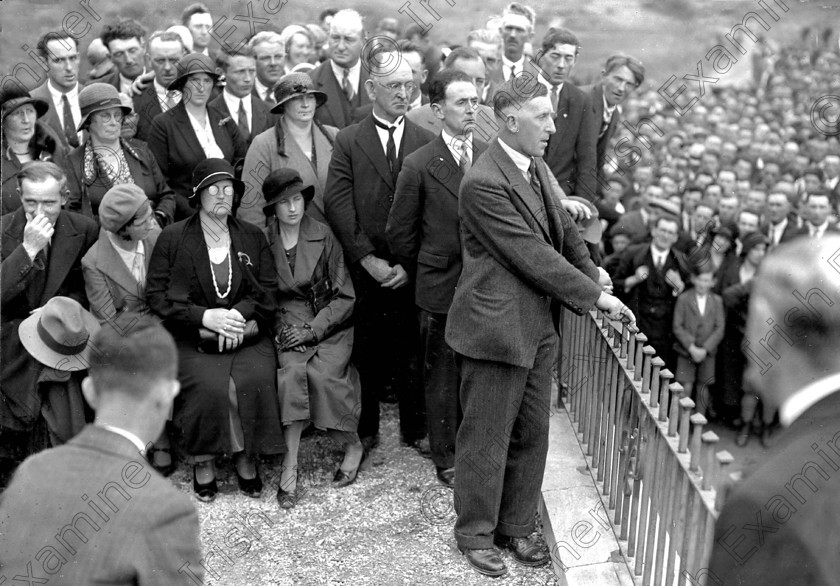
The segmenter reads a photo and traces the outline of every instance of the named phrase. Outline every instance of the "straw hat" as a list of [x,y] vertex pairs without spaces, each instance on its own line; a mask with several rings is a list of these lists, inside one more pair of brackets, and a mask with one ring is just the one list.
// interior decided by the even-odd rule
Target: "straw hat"
[[278,114],[282,113],[284,103],[296,97],[310,94],[315,96],[317,108],[327,102],[327,94],[314,89],[313,80],[305,73],[299,72],[295,72],[284,75],[279,81],[274,91],[277,104],[271,109],[271,113]]
[[125,116],[132,112],[132,108],[124,105],[116,88],[110,84],[98,82],[87,85],[79,92],[78,96],[81,113],[81,118],[77,128],[79,132],[85,129],[88,125],[90,116],[95,112],[105,110],[112,108],[120,108]]

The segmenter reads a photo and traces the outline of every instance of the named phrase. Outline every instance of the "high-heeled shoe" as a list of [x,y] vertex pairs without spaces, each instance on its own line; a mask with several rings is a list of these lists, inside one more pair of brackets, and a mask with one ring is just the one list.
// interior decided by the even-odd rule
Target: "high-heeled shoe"
[[[153,451],[151,465],[155,469],[162,475],[166,477],[170,476],[173,472],[175,468],[175,463],[168,448],[154,448]],[[168,464],[163,463],[161,462],[168,459]],[[159,454],[165,454],[165,457],[159,457]]]
[[345,472],[339,467],[337,470],[333,479],[333,487],[338,488],[342,488],[348,486],[356,481],[359,472],[366,458],[367,452],[363,452],[362,456],[356,468],[349,473]]
[[256,477],[249,479],[245,479],[240,475],[238,470],[236,470],[237,481],[240,492],[241,492],[251,498],[258,498],[261,496],[261,492],[263,488],[263,483],[257,470]]
[[296,478],[296,486],[294,491],[287,491],[282,488],[282,482],[278,487],[276,498],[280,507],[286,509],[294,508],[302,496],[304,491],[301,488],[299,481],[299,472]]
[[203,502],[211,502],[215,499],[218,492],[218,488],[215,477],[210,483],[200,484],[197,480],[196,469],[194,465],[193,470],[193,488],[197,499]]

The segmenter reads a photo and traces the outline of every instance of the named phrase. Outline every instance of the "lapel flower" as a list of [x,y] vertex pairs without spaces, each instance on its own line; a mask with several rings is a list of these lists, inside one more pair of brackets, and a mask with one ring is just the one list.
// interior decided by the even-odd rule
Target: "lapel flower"
[[229,116],[224,118],[219,121],[218,126],[221,127],[225,125],[228,122],[232,121],[232,118]]
[[237,255],[240,263],[244,262],[246,266],[251,267],[253,267],[253,265],[249,256],[249,255],[243,252],[238,252]]

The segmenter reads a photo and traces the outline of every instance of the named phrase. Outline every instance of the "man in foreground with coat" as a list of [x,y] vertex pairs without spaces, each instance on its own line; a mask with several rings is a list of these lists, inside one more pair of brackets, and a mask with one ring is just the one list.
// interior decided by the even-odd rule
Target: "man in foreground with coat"
[[541,159],[554,127],[551,104],[545,86],[524,75],[505,82],[494,97],[494,110],[501,127],[499,135],[466,174],[460,188],[459,209],[462,237],[463,268],[450,310],[446,330],[446,340],[458,355],[463,420],[457,433],[455,475],[456,543],[469,562],[481,574],[499,577],[508,570],[494,545],[511,550],[514,560],[526,566],[542,566],[550,561],[542,537],[532,534],[547,453],[552,362],[556,359],[557,332],[560,303],[579,314],[596,307],[607,312],[609,318],[635,322],[633,315],[618,299],[602,291],[598,273],[573,221],[547,187],[549,171]]

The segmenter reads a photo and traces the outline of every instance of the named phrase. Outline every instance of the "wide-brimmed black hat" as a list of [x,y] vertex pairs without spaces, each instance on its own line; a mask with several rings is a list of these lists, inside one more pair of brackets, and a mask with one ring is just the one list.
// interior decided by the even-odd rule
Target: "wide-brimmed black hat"
[[169,91],[177,90],[182,91],[187,80],[190,75],[198,73],[205,73],[213,78],[214,83],[218,81],[219,77],[214,63],[212,59],[202,53],[190,53],[180,59],[177,65],[177,77],[165,88]]
[[120,108],[125,116],[132,112],[132,108],[124,105],[116,88],[112,85],[106,83],[98,82],[86,86],[78,93],[78,98],[81,114],[81,118],[77,128],[77,132],[84,130],[88,125],[90,116],[95,112],[105,110],[112,108]]
[[199,206],[200,198],[195,197],[203,189],[215,183],[224,179],[229,179],[232,181],[235,193],[235,200],[241,199],[245,189],[245,184],[240,180],[235,178],[234,169],[230,163],[223,159],[209,158],[198,163],[193,171],[192,180],[193,185],[192,194],[188,197],[191,207]]
[[274,90],[276,105],[271,109],[271,113],[278,114],[283,112],[283,105],[288,101],[296,97],[310,94],[316,97],[316,108],[324,104],[327,100],[327,95],[323,92],[314,89],[313,81],[306,73],[300,72],[293,72],[282,76]]
[[12,112],[21,106],[28,104],[32,104],[36,111],[38,118],[44,116],[49,109],[49,104],[45,101],[38,98],[33,98],[23,87],[16,83],[10,83],[4,85],[0,91],[0,121],[4,120]]
[[315,193],[315,189],[313,185],[305,185],[297,171],[290,168],[280,168],[271,172],[266,178],[262,187],[262,191],[265,202],[263,209],[266,216],[274,215],[274,205],[283,198],[299,193],[303,195],[304,201],[306,206],[314,197]]

